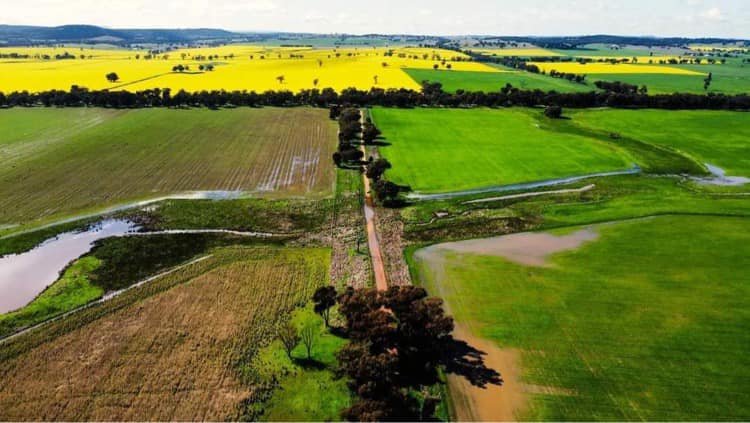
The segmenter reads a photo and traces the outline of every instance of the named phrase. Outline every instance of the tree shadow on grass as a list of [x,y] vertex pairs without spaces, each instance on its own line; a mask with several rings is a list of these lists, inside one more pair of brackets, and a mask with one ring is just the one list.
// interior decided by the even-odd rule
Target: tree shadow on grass
[[451,339],[446,346],[446,356],[445,369],[446,373],[454,374],[465,377],[471,384],[478,387],[485,388],[490,384],[495,385],[502,386],[503,380],[499,372],[486,366],[484,362],[484,357],[488,353],[478,350],[462,340]]
[[301,367],[306,370],[324,370],[328,367],[323,363],[313,359],[303,358],[298,358],[294,357],[293,360],[295,364]]

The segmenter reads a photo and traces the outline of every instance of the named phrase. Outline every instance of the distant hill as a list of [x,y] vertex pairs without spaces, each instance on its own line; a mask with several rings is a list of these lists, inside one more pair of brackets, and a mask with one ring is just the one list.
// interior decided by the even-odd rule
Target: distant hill
[[217,40],[226,41],[238,38],[247,38],[247,36],[223,30],[202,28],[194,29],[113,29],[90,25],[67,25],[55,27],[0,25],[0,41],[10,45],[16,45],[40,43],[52,43],[73,42],[127,44],[140,43],[184,43]]
[[[431,40],[439,39],[446,43],[470,37],[430,37],[410,35],[374,34],[363,36],[352,36],[345,34],[274,33],[233,32],[219,29],[202,28],[188,29],[113,29],[90,25],[68,25],[52,27],[9,25],[0,25],[0,45],[19,45],[61,43],[104,43],[122,45],[145,43],[173,43],[220,42],[277,40],[289,37],[303,41],[307,38],[340,40],[348,37],[366,39],[380,38],[387,41],[392,41],[396,38],[416,44]],[[532,43],[543,47],[554,48],[574,48],[588,44],[628,44],[650,46],[678,46],[695,43],[706,44],[739,42],[747,40],[711,38],[665,38],[637,36],[590,35],[583,36],[536,37],[532,36],[489,36],[471,37],[480,40],[500,40]]]
[[743,39],[701,38],[669,37],[665,38],[645,36],[624,36],[602,35],[590,35],[588,36],[574,36],[540,37],[529,36],[519,37],[515,36],[507,37],[496,37],[508,41],[525,42],[549,48],[574,48],[589,44],[637,45],[644,46],[680,46],[692,44],[713,44],[743,42],[748,41]]

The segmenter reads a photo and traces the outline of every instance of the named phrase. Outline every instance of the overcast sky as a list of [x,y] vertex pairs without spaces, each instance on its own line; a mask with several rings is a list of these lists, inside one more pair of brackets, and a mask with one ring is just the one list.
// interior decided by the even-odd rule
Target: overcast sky
[[681,36],[708,36],[750,38],[750,0],[383,0],[365,1],[343,0],[0,0],[0,24],[55,25],[78,23],[120,28],[133,27],[166,28],[209,27],[233,30],[332,33],[395,33],[452,35],[473,34],[516,35],[564,35],[599,34]]

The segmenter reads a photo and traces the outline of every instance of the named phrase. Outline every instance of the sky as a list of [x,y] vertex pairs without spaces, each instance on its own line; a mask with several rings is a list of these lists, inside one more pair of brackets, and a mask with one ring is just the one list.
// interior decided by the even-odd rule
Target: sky
[[448,35],[582,35],[597,34],[750,38],[750,0],[384,0],[368,1],[334,0],[0,0],[0,24],[18,24],[51,26],[67,24],[90,24],[114,28],[184,28],[207,27],[241,31],[268,31],[365,34],[370,33]]

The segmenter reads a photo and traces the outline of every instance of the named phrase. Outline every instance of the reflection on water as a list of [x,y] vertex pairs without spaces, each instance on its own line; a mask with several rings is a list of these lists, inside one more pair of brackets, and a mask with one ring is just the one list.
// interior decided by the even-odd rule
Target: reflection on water
[[74,260],[90,251],[95,241],[105,238],[133,233],[137,228],[132,222],[121,220],[105,220],[85,231],[65,233],[46,241],[34,249],[25,253],[7,256],[0,258],[0,313],[5,313],[25,306],[59,278],[60,273]]

